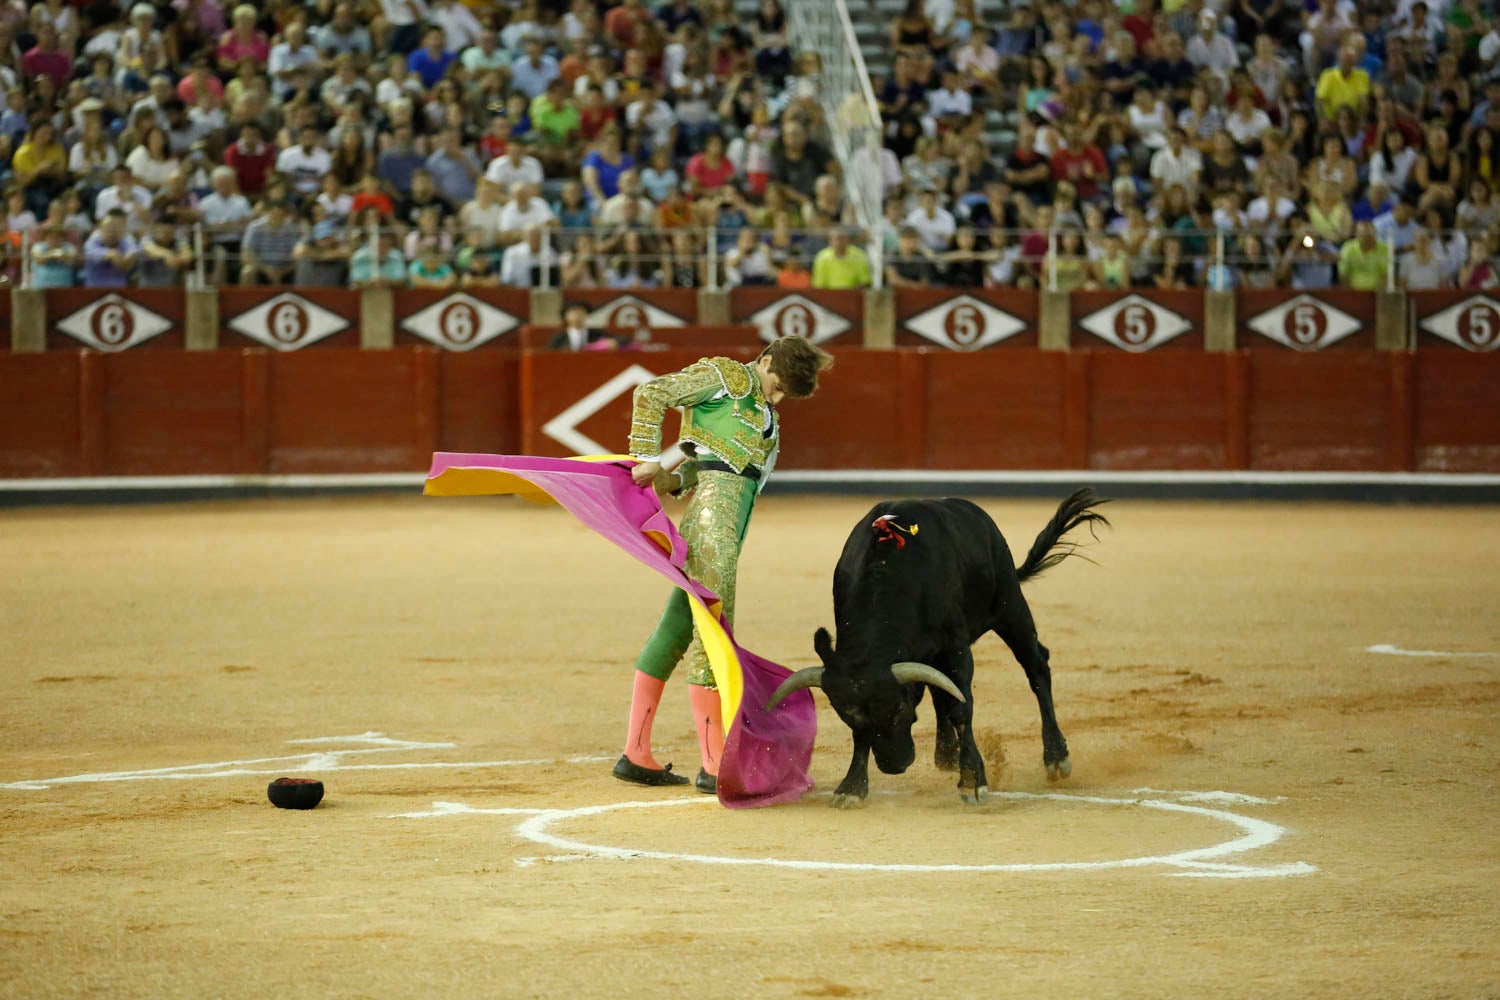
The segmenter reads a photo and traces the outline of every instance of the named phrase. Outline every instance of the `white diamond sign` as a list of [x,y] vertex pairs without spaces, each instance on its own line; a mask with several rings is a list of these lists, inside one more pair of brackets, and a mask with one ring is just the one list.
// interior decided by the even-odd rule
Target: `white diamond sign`
[[607,448],[590,438],[578,429],[579,425],[611,403],[623,393],[628,392],[656,377],[654,373],[640,365],[636,364],[619,373],[563,411],[543,426],[543,433],[579,455],[613,454],[613,450]]
[[112,352],[121,351],[137,345],[170,329],[172,325],[166,318],[112,292],[69,315],[56,325],[59,330],[98,350]]
[[587,322],[592,326],[627,329],[652,328],[673,328],[686,326],[682,319],[634,296],[627,295],[618,297],[593,310],[587,317]]
[[465,293],[454,293],[424,308],[402,321],[402,328],[440,347],[457,351],[466,351],[503,335],[519,325],[518,319]]
[[326,338],[350,326],[348,321],[326,309],[296,294],[282,293],[239,315],[229,322],[229,327],[272,348],[282,351],[293,351]]
[[[633,365],[585,396],[543,426],[543,433],[581,455],[609,454],[613,452],[581,432],[577,427],[607,406],[623,393],[655,378],[654,373],[639,365]],[[664,468],[673,469],[687,457],[679,441],[664,448],[659,460]],[[679,413],[683,412],[681,407],[674,407]]]
[[1083,329],[1127,351],[1142,352],[1152,349],[1190,330],[1192,325],[1182,316],[1141,296],[1133,294],[1120,299],[1082,319],[1079,324]]
[[802,337],[819,344],[841,334],[853,326],[848,320],[819,304],[799,295],[791,295],[772,302],[749,317],[749,323],[757,328],[760,338],[768,343],[787,336]]
[[1471,351],[1484,352],[1496,350],[1500,345],[1500,303],[1486,295],[1475,295],[1423,319],[1420,325],[1422,329]]
[[1014,316],[967,294],[963,294],[938,304],[906,320],[904,325],[908,330],[937,344],[958,351],[971,351],[986,347],[1015,335],[1025,329],[1025,324]]
[[1345,312],[1306,294],[1301,294],[1254,317],[1247,322],[1248,328],[1286,346],[1303,351],[1315,351],[1341,340],[1360,329],[1361,322]]

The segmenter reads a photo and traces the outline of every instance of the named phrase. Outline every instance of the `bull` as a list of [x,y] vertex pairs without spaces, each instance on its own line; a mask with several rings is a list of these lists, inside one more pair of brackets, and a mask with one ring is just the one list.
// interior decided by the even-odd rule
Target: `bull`
[[985,768],[972,731],[972,644],[990,630],[1004,641],[1023,668],[1040,709],[1044,764],[1049,781],[1064,778],[1072,772],[1067,744],[1054,715],[1048,650],[1040,641],[1020,585],[1074,554],[1077,546],[1063,537],[1079,526],[1109,525],[1095,508],[1106,502],[1084,488],[1063,501],[1018,568],[1005,539],[986,511],[964,499],[895,500],[879,503],[853,528],[836,566],[833,584],[837,644],[824,627],[816,631],[813,644],[823,666],[799,670],[779,685],[766,706],[769,711],[795,690],[820,687],[853,736],[853,758],[831,804],[841,809],[862,806],[868,793],[868,759],[871,752],[881,773],[903,774],[917,756],[912,731],[923,690],[931,689],[937,723],[935,762],[940,769],[959,772],[958,788],[965,803],[983,802],[989,797]]

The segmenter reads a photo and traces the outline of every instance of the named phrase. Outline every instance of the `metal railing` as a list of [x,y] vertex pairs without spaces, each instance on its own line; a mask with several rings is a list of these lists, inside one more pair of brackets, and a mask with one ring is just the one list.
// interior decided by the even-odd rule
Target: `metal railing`
[[[524,275],[504,274],[506,253],[526,239],[509,235],[486,244],[448,229],[426,234],[414,228],[343,227],[327,232],[297,223],[295,245],[314,248],[323,239],[331,261],[350,266],[361,253],[376,267],[367,284],[408,284],[412,261],[425,258],[436,267],[439,286],[447,268],[453,284],[503,284],[513,287],[700,288],[715,292],[742,284],[774,284],[780,271],[791,264],[811,274],[817,255],[840,229],[547,228]],[[973,251],[935,250],[896,239],[894,226],[883,224],[876,232],[853,232],[851,249],[865,241],[884,246],[883,262],[869,261],[871,287],[889,270],[900,287],[902,271],[924,275],[927,283],[950,287],[949,273],[972,276],[977,262],[988,283],[1064,291],[1087,287],[1153,287],[1155,274],[1167,265],[1186,264],[1191,287],[1208,288],[1289,284],[1292,271],[1308,276],[1323,268],[1331,285],[1337,285],[1337,245],[1315,239],[1307,246],[1300,230],[1279,239],[1217,230],[1173,229],[1127,234],[1059,228],[1047,231],[1008,229],[977,230]],[[229,239],[196,225],[173,228],[170,241],[184,260],[168,283],[201,288],[254,283],[295,284],[299,252],[273,260],[257,259],[241,245],[242,232]],[[1429,232],[1434,258],[1426,267],[1440,270],[1447,285],[1455,283],[1473,240],[1490,234],[1447,230]],[[19,233],[19,265],[12,273],[23,287],[45,287],[37,278],[37,236]],[[1386,289],[1400,288],[1401,253],[1387,247]],[[83,239],[68,241],[74,251],[75,285],[84,283]],[[1261,239],[1265,253],[1247,256],[1245,246],[1248,235]],[[751,231],[749,275],[741,262],[747,254],[735,247]],[[1169,241],[1178,241],[1183,253],[1169,260],[1161,249]],[[461,261],[484,258],[477,275]],[[341,280],[314,283],[350,285],[347,273]],[[263,270],[286,280],[265,281]],[[161,268],[149,284],[163,284]],[[249,280],[242,280],[247,264],[254,269]],[[395,250],[403,273],[395,276]]]

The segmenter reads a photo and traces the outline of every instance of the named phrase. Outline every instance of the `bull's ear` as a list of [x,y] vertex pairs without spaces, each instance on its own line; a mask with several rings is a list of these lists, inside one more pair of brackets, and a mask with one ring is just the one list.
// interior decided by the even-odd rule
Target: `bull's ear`
[[834,649],[832,637],[826,628],[820,628],[815,631],[814,642],[815,650],[825,665],[829,665],[834,656]]

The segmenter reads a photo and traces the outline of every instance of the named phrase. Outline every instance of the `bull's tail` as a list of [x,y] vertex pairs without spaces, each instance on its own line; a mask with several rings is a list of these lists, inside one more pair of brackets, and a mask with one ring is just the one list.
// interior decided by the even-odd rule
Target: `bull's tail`
[[1025,581],[1039,574],[1071,556],[1078,554],[1079,543],[1063,540],[1063,536],[1077,527],[1087,524],[1094,538],[1097,525],[1109,525],[1107,518],[1093,509],[1110,501],[1099,497],[1088,487],[1077,491],[1062,502],[1054,515],[1037,537],[1026,558],[1017,571],[1020,580]]

